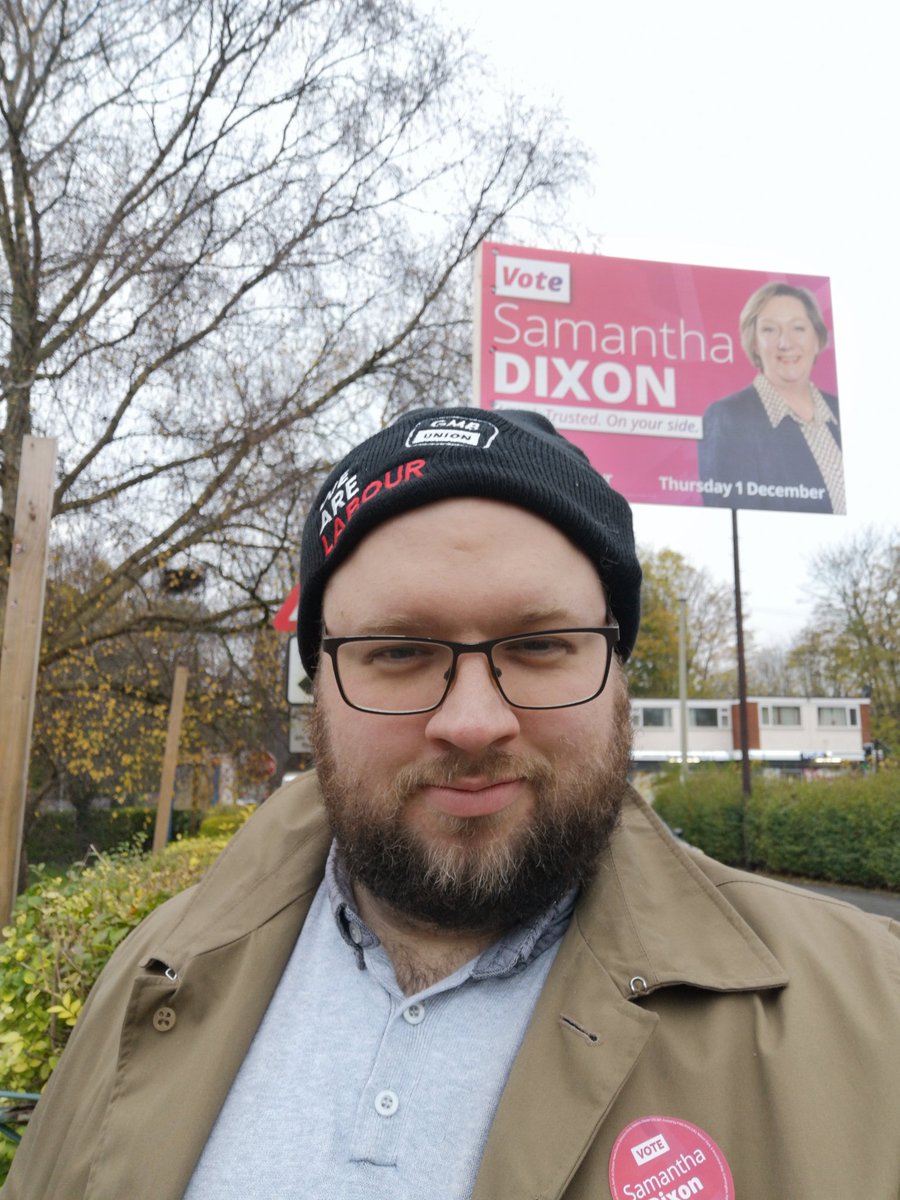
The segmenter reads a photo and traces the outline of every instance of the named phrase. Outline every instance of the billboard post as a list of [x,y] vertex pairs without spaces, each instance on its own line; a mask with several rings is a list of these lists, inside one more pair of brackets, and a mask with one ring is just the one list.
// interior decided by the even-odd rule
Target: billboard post
[[737,509],[732,509],[731,517],[732,527],[737,663],[739,710],[739,724],[741,747],[742,779],[742,852],[745,866],[748,860],[746,837],[746,800],[751,794],[751,775],[749,753],[749,732],[745,654],[743,631],[742,604],[737,517]]

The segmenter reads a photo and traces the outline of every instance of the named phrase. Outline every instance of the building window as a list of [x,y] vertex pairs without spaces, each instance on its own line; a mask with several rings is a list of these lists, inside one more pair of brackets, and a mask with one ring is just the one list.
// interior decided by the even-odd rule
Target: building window
[[858,723],[858,714],[855,707],[839,706],[819,706],[817,710],[817,719],[819,727],[856,727]]
[[716,707],[697,707],[691,706],[688,710],[688,726],[694,728],[718,728],[723,725],[720,709]]
[[636,723],[645,728],[672,728],[672,708],[656,707],[642,707],[635,710]]
[[801,727],[801,713],[800,706],[790,705],[773,705],[771,706],[762,706],[761,711],[762,724],[781,727]]

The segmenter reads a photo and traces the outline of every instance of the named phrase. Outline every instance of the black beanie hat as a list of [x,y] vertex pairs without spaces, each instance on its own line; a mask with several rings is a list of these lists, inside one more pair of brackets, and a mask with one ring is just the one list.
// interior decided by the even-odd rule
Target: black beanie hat
[[498,500],[525,508],[554,525],[592,561],[606,589],[610,606],[621,631],[618,652],[624,661],[632,651],[639,625],[641,569],[636,556],[630,506],[591,465],[584,453],[557,433],[552,424],[538,412],[522,410],[487,411],[473,408],[447,408],[410,411],[350,451],[332,470],[317,496],[304,527],[301,550],[298,637],[302,662],[310,677],[314,676],[319,656],[323,594],[328,579],[366,535],[379,524],[410,509],[447,498],[474,496]]

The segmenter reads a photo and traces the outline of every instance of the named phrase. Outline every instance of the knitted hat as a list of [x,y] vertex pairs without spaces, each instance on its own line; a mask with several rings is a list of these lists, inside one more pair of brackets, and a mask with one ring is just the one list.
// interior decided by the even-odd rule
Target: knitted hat
[[639,626],[641,569],[636,557],[630,506],[591,465],[583,452],[558,434],[548,419],[533,411],[448,408],[413,410],[353,449],[331,472],[319,492],[304,526],[301,549],[298,636],[302,662],[312,678],[320,651],[322,599],[328,579],[366,535],[383,522],[413,508],[448,498],[474,496],[498,500],[524,508],[555,525],[592,561],[606,589],[611,609],[620,627],[619,655],[626,660],[633,647]]

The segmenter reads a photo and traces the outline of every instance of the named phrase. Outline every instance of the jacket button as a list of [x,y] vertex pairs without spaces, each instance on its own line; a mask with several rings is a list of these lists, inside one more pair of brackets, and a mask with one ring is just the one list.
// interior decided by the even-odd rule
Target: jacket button
[[154,1012],[153,1021],[153,1025],[156,1030],[160,1032],[166,1032],[172,1029],[176,1022],[177,1018],[175,1010],[168,1006],[162,1006]]

